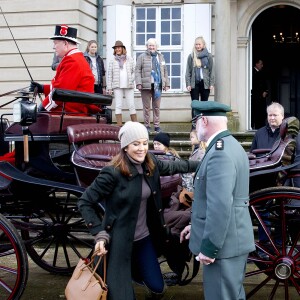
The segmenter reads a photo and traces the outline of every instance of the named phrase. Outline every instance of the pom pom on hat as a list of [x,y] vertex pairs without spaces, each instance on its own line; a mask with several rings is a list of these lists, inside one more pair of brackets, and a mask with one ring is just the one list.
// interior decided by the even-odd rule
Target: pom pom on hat
[[131,143],[137,140],[141,139],[145,139],[149,140],[149,135],[147,130],[145,126],[138,122],[127,121],[121,128],[119,132],[118,137],[121,143],[121,147],[122,149],[129,145]]
[[170,135],[167,133],[163,132],[160,132],[154,137],[153,141],[156,141],[162,144],[166,147],[169,148],[170,144]]

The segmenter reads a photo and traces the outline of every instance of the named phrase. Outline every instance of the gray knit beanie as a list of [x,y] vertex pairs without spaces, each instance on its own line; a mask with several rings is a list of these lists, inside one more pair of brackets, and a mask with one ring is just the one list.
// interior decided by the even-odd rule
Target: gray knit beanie
[[118,137],[121,143],[121,147],[122,149],[129,145],[131,143],[137,140],[141,139],[145,139],[149,140],[149,135],[147,130],[145,126],[138,122],[127,121],[121,128],[119,132]]

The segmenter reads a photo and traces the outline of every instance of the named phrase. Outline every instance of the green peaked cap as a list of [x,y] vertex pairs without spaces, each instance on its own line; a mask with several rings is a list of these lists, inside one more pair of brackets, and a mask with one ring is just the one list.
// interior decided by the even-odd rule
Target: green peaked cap
[[231,108],[225,104],[214,101],[203,101],[193,100],[191,106],[194,111],[195,111],[195,114],[198,118],[199,115],[206,116],[226,116],[226,113],[231,111]]

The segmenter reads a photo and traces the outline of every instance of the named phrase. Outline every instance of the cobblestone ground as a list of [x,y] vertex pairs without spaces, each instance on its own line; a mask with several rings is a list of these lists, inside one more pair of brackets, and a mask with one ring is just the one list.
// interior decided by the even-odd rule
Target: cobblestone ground
[[[48,300],[65,299],[64,290],[69,278],[68,276],[56,275],[51,274],[43,270],[30,260],[28,284],[22,297],[22,300]],[[186,286],[181,287],[179,286],[173,286],[168,288],[167,296],[166,299],[179,300],[203,300],[202,283],[201,270],[194,280]],[[253,300],[261,300],[268,299],[274,285],[267,284],[263,289],[262,292],[250,299]],[[262,281],[262,277],[258,276],[254,279],[246,279],[245,284],[246,291],[248,291],[254,287],[257,283]],[[144,300],[144,288],[136,285],[135,288],[137,296],[137,300]],[[299,300],[299,296],[296,291],[290,288],[291,293],[289,300]],[[285,300],[283,288],[281,292],[272,299],[276,300]],[[249,270],[255,268],[254,264],[248,264],[247,269]],[[0,298],[2,300],[1,295]]]

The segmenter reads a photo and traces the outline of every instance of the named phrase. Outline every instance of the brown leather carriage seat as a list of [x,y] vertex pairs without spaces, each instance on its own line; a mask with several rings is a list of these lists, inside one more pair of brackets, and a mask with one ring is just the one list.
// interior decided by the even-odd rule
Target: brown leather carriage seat
[[[69,142],[73,144],[75,150],[72,155],[71,159],[72,165],[73,163],[78,185],[85,187],[89,186],[96,177],[101,169],[108,164],[111,159],[120,152],[121,147],[118,139],[118,135],[120,127],[106,124],[84,124],[80,125],[70,125],[67,130]],[[169,199],[173,192],[176,191],[178,184],[181,184],[181,176],[177,174],[170,176],[165,176],[161,177],[162,199]],[[159,157],[163,156],[164,152],[150,151]]]
[[106,124],[81,124],[79,125],[72,125],[67,128],[67,131],[69,142],[73,144],[75,150],[72,155],[71,159],[72,165],[73,163],[78,185],[86,187],[95,179],[99,172],[112,158],[120,152],[121,147],[118,139],[118,135],[120,127]]
[[280,127],[280,139],[273,145],[272,149],[257,149],[252,152],[248,154],[250,170],[252,172],[264,169],[269,169],[277,167],[281,165],[286,165],[291,163],[293,159],[294,152],[296,147],[296,137],[299,131],[299,120],[295,117],[291,117],[284,119]]
[[289,117],[291,118],[284,119],[280,127],[280,138],[274,145],[271,150],[266,150],[263,155],[263,149],[259,149],[248,155],[249,159],[250,175],[250,192],[256,191],[262,189],[277,186],[285,185],[289,172],[289,165],[293,164],[296,146],[296,140],[299,130],[299,120],[294,117]]

